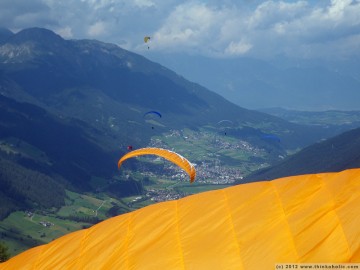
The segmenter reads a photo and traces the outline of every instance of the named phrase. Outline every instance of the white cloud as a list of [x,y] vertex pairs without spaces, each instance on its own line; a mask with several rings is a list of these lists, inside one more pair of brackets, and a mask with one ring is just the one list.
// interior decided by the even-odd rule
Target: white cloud
[[155,6],[154,2],[153,2],[149,0],[133,0],[133,3],[137,6],[141,8],[146,7],[150,7]]
[[[352,43],[352,37],[360,34],[360,7],[360,2],[345,0],[343,1],[338,0],[330,2],[328,6],[317,7],[305,6],[305,11],[295,18],[288,20],[281,20],[280,14],[276,24],[267,30],[273,34],[273,38],[270,37],[266,40],[271,44],[279,38],[284,43],[278,42],[273,43],[274,46],[273,51],[294,54],[298,56],[310,57],[325,56],[326,51],[329,57],[343,56],[350,53],[343,49],[346,47],[349,48],[354,46],[346,46],[347,42]],[[351,53],[359,54],[354,49]],[[338,53],[333,53],[336,47]],[[275,48],[276,45],[281,45],[277,48]]]
[[73,35],[71,27],[67,26],[65,27],[59,28],[55,30],[56,33],[64,38],[69,39],[73,38]]
[[221,22],[220,18],[222,15],[220,10],[220,12],[210,7],[203,3],[195,3],[189,2],[189,3],[178,5],[168,16],[159,30],[156,31],[154,35],[154,42],[156,43],[156,47],[163,49],[171,46],[174,49],[187,47],[188,48],[197,48],[207,43],[212,43],[214,33],[218,27],[217,24]]
[[14,30],[34,26],[42,26],[53,30],[66,38],[93,38],[118,44],[128,49],[140,52],[148,49],[143,43],[143,36],[148,35],[152,36],[151,49],[158,52],[177,51],[196,53],[212,56],[237,56],[246,55],[260,57],[269,57],[273,55],[282,54],[311,57],[318,55],[334,57],[334,49],[338,52],[339,56],[360,54],[357,41],[360,34],[360,0],[325,0],[321,1],[299,0],[251,0],[166,0],[69,0],[65,1],[49,0],[8,0],[0,0],[0,25]]
[[241,40],[241,41],[238,42],[234,42],[232,41],[225,50],[225,54],[228,55],[242,55],[248,52],[253,46],[250,44]]
[[88,33],[90,37],[96,37],[101,36],[105,34],[106,34],[106,25],[103,21],[99,21],[89,26]]
[[0,26],[9,28],[16,31],[24,28],[37,26],[42,27],[50,27],[56,24],[56,20],[50,16],[50,11],[49,7],[40,0],[27,1],[21,0],[0,0]]
[[294,3],[289,3],[281,1],[277,2],[271,1],[266,1],[258,6],[253,13],[248,15],[249,16],[248,20],[248,24],[251,29],[267,29],[280,22],[285,22],[293,20],[298,18],[304,14],[306,6],[307,6],[307,2],[303,1],[299,1]]

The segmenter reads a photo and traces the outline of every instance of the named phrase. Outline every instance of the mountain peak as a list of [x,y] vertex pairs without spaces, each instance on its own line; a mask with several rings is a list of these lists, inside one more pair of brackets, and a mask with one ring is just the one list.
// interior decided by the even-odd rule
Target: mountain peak
[[7,39],[13,35],[15,34],[9,30],[10,29],[0,27],[0,44],[4,43]]
[[32,27],[34,28],[29,28],[22,30],[17,33],[10,39],[9,40],[10,43],[16,44],[20,44],[26,42],[31,42],[40,43],[46,45],[52,45],[55,43],[59,42],[63,42],[64,40],[62,37],[47,29],[36,27]]
[[67,41],[62,38],[62,37],[47,29],[35,27],[22,30],[15,34],[13,34],[1,43],[0,41],[0,61],[7,63],[23,63],[33,58],[37,55],[54,55],[56,51],[62,51]]

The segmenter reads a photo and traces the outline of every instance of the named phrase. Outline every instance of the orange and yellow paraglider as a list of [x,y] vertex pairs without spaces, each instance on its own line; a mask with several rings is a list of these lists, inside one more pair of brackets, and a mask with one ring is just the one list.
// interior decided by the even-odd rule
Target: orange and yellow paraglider
[[185,158],[179,154],[176,153],[172,151],[160,148],[153,148],[149,147],[147,148],[143,148],[135,150],[124,155],[118,162],[118,168],[120,169],[121,166],[124,161],[130,158],[145,155],[156,155],[164,158],[172,162],[181,168],[185,170],[185,172],[189,175],[191,184],[193,182],[194,182],[196,175],[196,171],[194,165],[191,163]]

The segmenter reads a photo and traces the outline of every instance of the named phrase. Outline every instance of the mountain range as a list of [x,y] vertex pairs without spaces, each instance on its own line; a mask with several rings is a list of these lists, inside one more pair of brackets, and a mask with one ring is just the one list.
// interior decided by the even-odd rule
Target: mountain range
[[[92,191],[97,188],[91,183],[95,176],[109,182],[117,173],[116,160],[126,152],[129,145],[135,148],[147,146],[152,138],[175,130],[190,129],[197,131],[204,128],[210,131],[221,133],[217,124],[225,119],[233,123],[232,136],[242,140],[257,137],[252,142],[256,144],[264,134],[275,134],[281,141],[281,146],[275,145],[284,153],[302,148],[320,140],[339,134],[342,130],[313,126],[296,124],[266,113],[242,108],[219,95],[196,83],[190,82],[180,75],[161,65],[115,45],[93,40],[66,40],[49,30],[41,28],[30,28],[14,33],[5,29],[0,29],[0,156],[3,167],[11,166],[21,172],[38,172],[41,179],[48,179],[48,182],[61,184],[60,190],[67,188],[83,191]],[[19,205],[15,203],[18,196],[26,198],[26,187],[19,191],[12,188],[18,185],[19,176],[11,174],[11,170],[0,178],[9,193],[3,195],[15,207],[29,207],[40,202],[33,199],[23,199]],[[162,118],[145,119],[146,112],[153,110],[161,112]],[[57,203],[64,200],[64,193],[60,191]],[[262,145],[274,143],[261,140]],[[200,164],[202,160],[192,160]]]
[[231,120],[238,126],[251,126],[283,135],[285,143],[289,142],[288,148],[307,145],[323,136],[313,134],[321,131],[295,125],[271,115],[242,108],[198,84],[190,82],[174,72],[141,56],[122,49],[116,45],[104,43],[94,40],[65,40],[51,31],[40,28],[29,28],[13,34],[3,30],[0,34],[0,79],[1,85],[0,94],[5,96],[37,105],[61,117],[72,117],[88,123],[91,126],[103,131],[108,136],[112,137],[111,141],[117,140],[117,144],[143,144],[152,134],[139,127],[144,125],[143,113],[152,109],[161,111],[164,116],[158,126],[160,131],[184,127],[196,128],[200,126],[211,125],[225,119]]
[[230,58],[216,59],[192,55],[173,55],[169,58],[167,54],[149,53],[150,58],[164,65],[181,74],[186,78],[200,84],[230,100],[241,107],[259,110],[276,107],[280,107],[292,110],[314,111],[337,110],[360,110],[360,106],[357,101],[360,97],[360,59],[356,58],[339,60],[305,59],[292,59],[280,56],[275,56],[271,59],[259,59],[242,57],[234,59]]
[[[37,213],[47,210],[47,215],[53,217],[70,201],[69,192],[83,194],[87,198],[100,193],[120,200],[143,193],[144,186],[124,173],[119,172],[116,165],[119,157],[128,151],[128,145],[134,149],[167,139],[167,146],[173,150],[181,152],[186,148],[193,163],[208,169],[203,175],[222,175],[225,167],[229,167],[228,172],[239,176],[239,183],[264,180],[299,173],[332,171],[359,166],[359,129],[348,130],[359,126],[359,112],[336,112],[316,114],[278,109],[258,111],[243,108],[199,84],[190,81],[166,67],[115,45],[94,40],[66,40],[53,32],[42,28],[30,28],[14,33],[6,29],[0,29],[0,221],[4,219],[17,210],[33,211]],[[23,249],[45,241],[42,234],[37,237],[36,229],[18,232],[10,219],[7,224],[1,223],[0,235],[6,243],[17,242]],[[157,172],[165,167],[149,162],[145,165],[135,159],[129,161],[128,167],[151,185],[151,179],[142,175],[141,170],[146,166],[146,171]],[[116,215],[131,208],[130,204],[118,205],[114,201],[106,202],[104,198],[96,207],[108,203],[110,215]],[[99,219],[91,215],[70,215],[76,212],[64,212],[60,218],[77,222],[78,218],[91,218],[95,223]],[[265,165],[275,165],[259,171],[254,170]],[[243,170],[253,172],[242,178]],[[157,112],[156,117],[150,117],[149,111]],[[231,123],[231,127],[224,127],[219,123]],[[217,73],[208,73],[209,78],[215,77]],[[14,253],[20,251],[12,248]]]
[[[32,209],[34,203],[40,207],[58,206],[64,203],[65,187],[83,192],[92,190],[90,183],[91,177],[98,176],[110,178],[112,176],[113,168],[116,158],[111,152],[106,151],[90,136],[85,131],[92,128],[75,119],[62,119],[55,117],[42,108],[32,104],[19,102],[0,95],[0,184],[3,202],[0,209],[0,218],[5,216],[10,212],[18,208]],[[36,192],[36,196],[31,195],[36,191],[42,190],[47,187],[47,192]],[[10,206],[3,201],[12,202]]]
[[249,182],[268,180],[289,176],[314,173],[331,172],[338,172],[347,169],[360,167],[360,128],[356,128],[339,135],[306,147],[297,153],[288,157],[283,161],[273,166],[254,172],[241,180],[242,183]]

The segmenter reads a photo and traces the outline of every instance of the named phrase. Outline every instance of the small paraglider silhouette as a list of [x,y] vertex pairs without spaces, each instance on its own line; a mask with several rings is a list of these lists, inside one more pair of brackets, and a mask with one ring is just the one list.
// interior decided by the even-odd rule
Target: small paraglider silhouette
[[233,128],[234,124],[231,120],[222,120],[217,123],[218,128],[223,131],[225,136],[227,135],[227,130],[228,130],[232,128]]
[[144,113],[143,117],[146,117],[148,115],[155,115],[161,118],[162,116],[160,112],[156,111],[149,111],[145,113]]
[[[145,36],[144,38],[144,42],[147,43],[151,40],[151,37],[149,36]],[[148,44],[148,49],[150,49],[149,45]]]
[[263,140],[275,142],[280,143],[281,141],[281,140],[278,136],[271,134],[263,134],[261,137]]
[[[144,112],[143,118],[146,120],[157,119],[162,118],[162,116],[160,112],[156,111],[149,111],[145,113]],[[151,129],[153,129],[156,127],[152,126]]]

